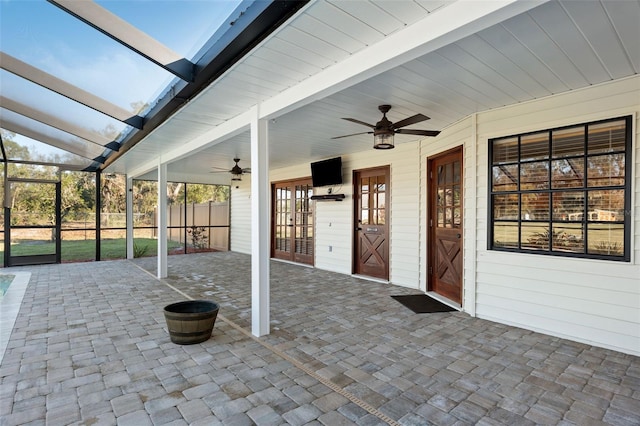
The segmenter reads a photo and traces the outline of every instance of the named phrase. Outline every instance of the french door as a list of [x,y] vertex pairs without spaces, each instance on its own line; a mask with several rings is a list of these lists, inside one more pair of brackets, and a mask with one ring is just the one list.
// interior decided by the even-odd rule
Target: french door
[[462,146],[436,157],[428,158],[429,187],[428,201],[430,206],[428,222],[429,228],[428,252],[429,256],[428,288],[433,291],[459,304],[462,304],[462,285],[463,263],[462,241],[463,227],[462,157],[463,153]]
[[354,223],[356,224],[354,232],[354,273],[389,280],[389,255],[388,226],[390,207],[389,181],[390,175],[389,166],[378,168],[354,171]]
[[312,182],[310,178],[276,183],[272,185],[272,257],[276,258],[310,265],[314,265],[314,233],[313,204],[310,199],[313,194]]

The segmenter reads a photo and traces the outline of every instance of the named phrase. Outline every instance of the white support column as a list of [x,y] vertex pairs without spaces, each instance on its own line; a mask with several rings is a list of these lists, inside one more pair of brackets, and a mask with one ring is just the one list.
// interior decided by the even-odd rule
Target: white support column
[[[477,180],[477,170],[478,159],[477,155],[478,135],[477,113],[471,114],[471,139],[464,145],[463,174],[465,185],[463,190],[464,196],[464,222],[463,227],[465,235],[463,241],[464,257],[465,261],[463,280],[463,310],[473,317],[476,317],[477,289],[477,275],[476,270],[478,250],[476,234],[478,225],[477,220],[477,197],[478,193]],[[465,162],[470,162],[470,166],[466,167]],[[465,175],[469,172],[469,176]]]
[[251,320],[252,334],[259,337],[270,333],[270,273],[269,264],[270,256],[269,203],[270,197],[268,145],[268,120],[259,120],[259,107],[254,107],[251,122],[251,235],[252,243],[251,247],[252,261],[252,316]]
[[134,252],[133,215],[133,178],[127,176],[126,179],[126,259],[134,259]]
[[158,165],[158,195],[157,218],[158,222],[157,237],[157,247],[158,251],[157,256],[157,278],[165,278],[168,276],[167,253],[167,164],[160,161]]

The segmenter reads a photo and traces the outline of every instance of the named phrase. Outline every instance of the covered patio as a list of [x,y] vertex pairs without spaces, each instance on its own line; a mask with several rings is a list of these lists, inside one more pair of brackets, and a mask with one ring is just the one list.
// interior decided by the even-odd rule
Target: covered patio
[[[404,424],[606,424],[631,425],[640,423],[640,358],[469,316],[462,312],[415,314],[388,296],[416,292],[408,288],[362,280],[351,276],[271,260],[271,334],[258,338],[251,335],[250,313],[251,257],[231,252],[168,257],[169,277],[155,278],[155,258],[11,268],[32,273],[0,370],[0,409],[3,425],[34,424],[134,425],[155,424],[233,425],[316,424]],[[181,346],[170,343],[161,308],[166,304],[189,298],[215,300],[222,306],[211,339],[201,344]]]
[[[4,169],[3,239],[7,260],[11,260],[11,229],[35,225],[13,223],[17,212],[10,199],[16,188],[37,183],[50,189],[50,224],[52,250],[45,261],[62,262],[62,177],[71,172],[91,173],[97,188],[88,196],[95,210],[95,261],[90,263],[19,266],[6,271],[30,273],[23,300],[1,311],[0,426],[30,424],[137,425],[411,424],[640,424],[640,144],[640,1],[392,1],[290,0],[221,2],[232,8],[220,15],[220,28],[211,28],[213,12],[186,8],[182,20],[166,10],[171,25],[142,25],[165,1],[138,13],[144,2],[50,0],[25,7],[25,2],[4,2],[3,40],[29,41],[0,51],[0,151]],[[186,184],[229,186],[228,252],[169,257],[168,186],[174,181]],[[93,76],[98,58],[84,59],[84,71],[46,47],[47,36],[21,37],[25,25],[38,30],[46,24],[82,26],[69,43],[90,47],[110,64],[124,50],[136,57],[136,75],[151,82],[149,68],[158,67],[164,82],[129,100],[127,86],[138,86],[132,73]],[[201,344],[182,346],[171,344],[161,309],[168,304],[185,299],[211,299],[222,305],[212,338]],[[124,260],[101,262],[101,215],[105,212],[100,180],[109,174],[122,177]],[[135,181],[156,181],[155,258],[135,258]],[[446,301],[456,312],[415,314],[389,296],[418,293]],[[193,17],[205,18],[204,44],[171,47],[179,34],[196,34]],[[339,166],[336,180],[314,184],[313,165],[330,159]],[[30,138],[43,153],[54,147],[64,153],[58,157],[23,158]],[[28,173],[49,167],[56,176],[46,179]],[[107,36],[104,52],[92,36]],[[3,317],[15,308],[15,326]]]
[[[468,315],[640,356],[639,169],[640,57],[637,1],[315,1],[239,1],[226,10],[198,12],[202,2],[163,11],[172,25],[160,25],[153,15],[171,2],[138,12],[139,2],[113,4],[51,0],[34,11],[22,2],[4,2],[3,40],[20,41],[1,52],[2,93],[0,125],[8,150],[4,149],[4,240],[6,265],[17,264],[10,250],[18,239],[11,231],[36,226],[51,231],[46,262],[60,262],[63,244],[61,178],[72,171],[93,172],[97,188],[85,197],[95,211],[95,235],[95,260],[101,260],[101,213],[105,208],[99,181],[108,174],[121,176],[122,257],[135,258],[134,181],[156,181],[157,278],[168,277],[168,182],[229,185],[228,248],[251,256],[251,333],[263,337],[271,332],[270,258],[306,263],[320,270],[371,278],[443,299]],[[96,56],[83,61],[84,72],[65,73],[51,63],[45,41],[58,45],[56,37],[21,37],[23,24],[35,29],[54,23],[65,43],[96,47],[89,40],[106,35],[105,56],[111,64],[116,51],[136,56],[136,72],[94,77]],[[32,183],[50,188],[48,224],[18,223],[10,195]],[[40,142],[39,148],[58,147],[67,154],[56,161],[24,160],[21,137]],[[122,100],[136,84],[133,74],[150,81],[149,66],[169,79],[144,95]],[[195,32],[194,19],[219,14],[218,28],[205,18],[204,42],[172,47],[179,35]],[[340,164],[333,182],[314,182],[313,164],[336,159]],[[29,175],[27,166],[51,168],[56,175],[45,180]],[[99,126],[82,118],[78,110],[110,120]],[[41,89],[57,102],[42,102]],[[58,52],[62,64],[68,53]],[[157,23],[148,27],[140,18]]]

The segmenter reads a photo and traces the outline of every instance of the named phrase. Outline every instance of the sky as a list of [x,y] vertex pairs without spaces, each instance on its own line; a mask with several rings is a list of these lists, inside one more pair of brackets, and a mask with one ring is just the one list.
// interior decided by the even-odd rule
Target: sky
[[[44,0],[0,0],[0,50],[25,62],[129,110],[132,103],[153,101],[172,80],[174,76],[136,54],[110,38]],[[192,59],[197,51],[239,4],[239,0],[102,0],[97,3],[188,59]],[[17,100],[95,130],[101,130],[110,124],[120,129],[125,128],[119,122],[73,102],[1,69],[0,72],[0,95]],[[30,143],[28,139],[20,139],[20,143]]]

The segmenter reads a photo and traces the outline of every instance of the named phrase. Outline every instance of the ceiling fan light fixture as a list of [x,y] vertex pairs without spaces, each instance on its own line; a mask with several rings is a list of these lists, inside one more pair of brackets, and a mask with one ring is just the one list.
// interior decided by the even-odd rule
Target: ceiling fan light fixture
[[384,129],[386,130],[381,130],[374,132],[374,142],[373,149],[394,149],[394,134],[393,130],[389,129]]
[[239,174],[232,174],[231,182],[232,181],[240,181],[242,180],[241,177],[243,175]]

